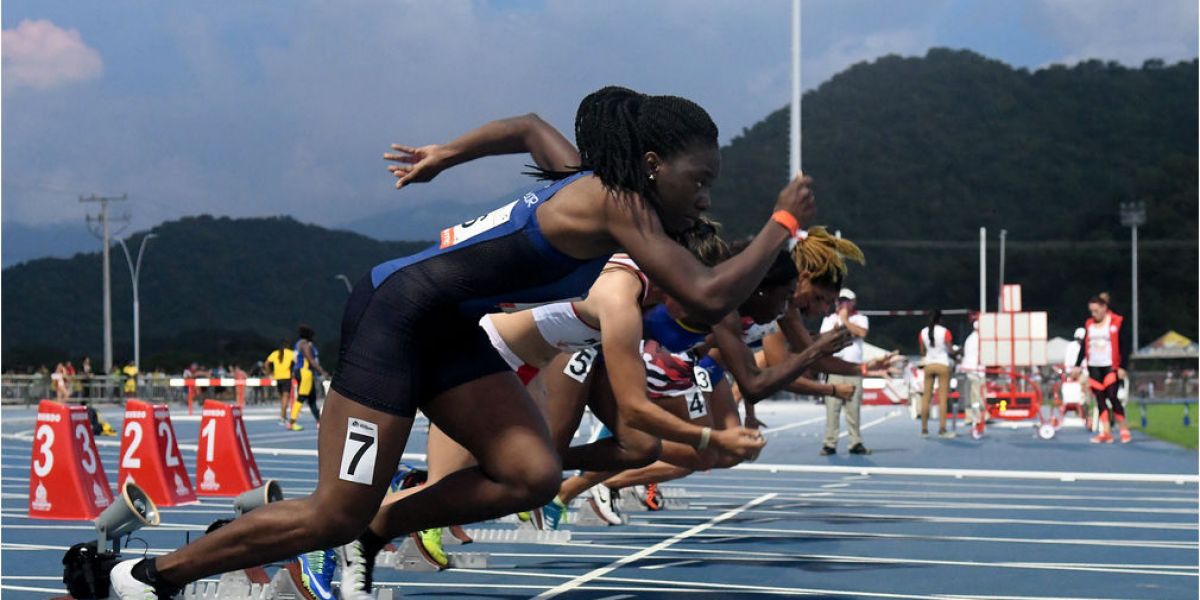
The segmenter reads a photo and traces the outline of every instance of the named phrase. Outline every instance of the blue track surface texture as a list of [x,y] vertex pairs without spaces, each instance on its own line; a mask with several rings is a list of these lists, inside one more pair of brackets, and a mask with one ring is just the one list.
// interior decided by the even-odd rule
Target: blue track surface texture
[[[687,490],[687,509],[630,513],[631,524],[621,527],[569,527],[573,541],[558,545],[480,543],[457,549],[489,553],[489,569],[424,573],[379,569],[376,582],[413,598],[679,598],[701,593],[724,599],[783,594],[827,598],[1198,598],[1197,454],[1135,433],[1133,444],[1092,445],[1083,429],[1064,427],[1053,440],[1037,440],[1029,427],[990,427],[984,440],[920,438],[906,407],[865,407],[862,419],[871,457],[847,456],[845,437],[835,457],[817,456],[824,423],[824,407],[805,404],[763,403],[759,417],[770,425],[768,446],[753,468],[701,473],[668,485]],[[90,522],[47,521],[27,518],[33,410],[20,408],[3,410],[1,590],[4,598],[45,598],[62,594],[60,557],[70,544],[94,538]],[[274,419],[277,408],[249,408],[246,425],[262,475],[280,482],[288,498],[304,495],[315,486],[315,456],[273,456],[272,449],[316,450],[316,431],[307,412],[304,432],[283,431]],[[164,552],[201,533],[210,520],[233,516],[229,500],[208,498],[193,506],[163,509],[163,526],[136,533],[153,554]],[[1087,474],[1181,474],[1185,481],[1093,481]],[[197,444],[199,423],[174,407],[173,418],[180,444]],[[118,450],[112,438],[101,438],[100,454],[111,482],[115,482]],[[407,452],[424,453],[424,436],[419,423]],[[114,427],[120,424],[121,412],[113,406],[103,411]],[[124,553],[141,555],[143,542],[136,539]],[[184,462],[194,469],[195,452],[184,450]],[[476,527],[513,528],[494,522]],[[927,470],[889,472],[888,467]],[[977,470],[1009,471],[991,475]]]

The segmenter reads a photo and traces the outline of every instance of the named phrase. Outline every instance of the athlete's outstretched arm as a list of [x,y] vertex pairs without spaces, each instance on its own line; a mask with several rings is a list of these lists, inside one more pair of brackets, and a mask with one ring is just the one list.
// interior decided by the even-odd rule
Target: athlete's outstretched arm
[[759,367],[751,350],[745,343],[742,337],[740,324],[736,316],[732,315],[713,328],[713,337],[729,372],[733,375],[744,398],[750,404],[783,389],[821,358],[839,350],[849,344],[851,338],[849,332],[843,328],[839,328],[824,335],[800,353],[788,353],[779,361],[765,368]]
[[580,165],[580,158],[577,150],[563,135],[537,115],[530,114],[490,122],[445,144],[414,147],[392,143],[393,152],[384,154],[384,159],[398,163],[387,167],[397,179],[397,190],[408,184],[430,181],[443,170],[481,157],[508,154],[530,153],[537,167],[553,171],[565,171]]
[[[766,273],[770,265],[789,238],[790,232],[786,226],[774,220],[769,221],[746,249],[715,267],[709,269],[665,233],[659,220],[645,203],[611,202],[610,233],[656,284],[686,308],[690,316],[706,324],[716,324],[750,296]],[[812,180],[807,177],[799,176],[780,192],[776,210],[788,212],[802,227],[815,211],[813,196],[808,187]]]
[[[601,346],[610,383],[622,419],[635,428],[666,440],[697,447],[703,439],[702,427],[681,419],[647,398],[646,369],[639,349],[642,336],[642,317],[635,300],[641,292],[641,282],[633,277],[611,277],[607,279],[613,286],[628,286],[626,290],[599,290],[594,285],[586,302],[594,302],[601,324]],[[711,445],[725,451],[739,456],[753,453],[765,443],[752,432],[738,428],[711,431]]]

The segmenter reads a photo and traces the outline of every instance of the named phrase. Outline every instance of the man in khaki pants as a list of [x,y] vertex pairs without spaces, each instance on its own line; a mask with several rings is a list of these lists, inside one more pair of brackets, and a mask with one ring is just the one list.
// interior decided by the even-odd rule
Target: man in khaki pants
[[[849,435],[849,454],[869,455],[871,451],[863,445],[860,430],[860,418],[862,398],[862,377],[830,374],[827,381],[836,394],[824,397],[826,412],[826,424],[823,445],[820,451],[822,456],[836,454],[840,425],[840,417],[844,407],[846,425]],[[862,364],[864,340],[869,328],[869,318],[856,312],[856,294],[846,287],[840,291],[836,311],[824,319],[820,329],[821,333],[840,327],[846,327],[854,337],[854,341],[835,356],[849,362]],[[854,386],[851,395],[837,393],[850,386]]]

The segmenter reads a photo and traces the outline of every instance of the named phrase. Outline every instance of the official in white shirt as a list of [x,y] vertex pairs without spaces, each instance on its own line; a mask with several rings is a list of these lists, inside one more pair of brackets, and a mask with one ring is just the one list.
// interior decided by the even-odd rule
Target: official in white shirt
[[[855,386],[852,397],[847,400],[834,396],[824,396],[827,418],[821,455],[835,454],[840,430],[840,416],[844,408],[846,425],[849,436],[849,453],[867,455],[872,452],[863,445],[860,429],[860,416],[863,392],[862,387],[862,376],[829,374],[827,382],[833,385],[846,384]],[[851,344],[837,353],[836,357],[852,363],[863,363],[864,339],[869,329],[869,318],[856,311],[856,294],[848,288],[843,288],[839,293],[836,312],[824,318],[820,330],[821,334],[837,327],[846,327],[854,337]]]

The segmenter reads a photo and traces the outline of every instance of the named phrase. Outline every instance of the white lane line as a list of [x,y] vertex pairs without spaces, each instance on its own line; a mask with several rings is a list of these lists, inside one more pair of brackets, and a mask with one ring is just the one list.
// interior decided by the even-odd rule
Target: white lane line
[[760,496],[735,509],[726,512],[713,518],[706,522],[679,533],[664,541],[618,560],[604,567],[596,569],[540,594],[535,598],[540,599],[552,598],[577,588],[586,583],[609,573],[625,565],[658,552],[715,526],[724,521],[734,517],[744,511],[759,505],[774,498],[778,494],[768,493]]
[[818,519],[834,519],[891,522],[921,522],[934,523],[1019,525],[1041,525],[1053,527],[1085,527],[1151,529],[1193,531],[1200,529],[1194,522],[1186,523],[1153,522],[1137,521],[1079,521],[1036,519],[989,518],[981,517],[953,517],[860,513],[800,513],[784,510],[756,510],[748,512],[755,514],[774,515],[804,521]]
[[641,569],[648,570],[655,570],[674,567],[700,563],[703,561],[694,559],[685,560],[677,561],[654,565],[650,565],[642,566]]
[[832,484],[826,484],[819,487],[823,488],[846,488],[851,485],[848,483],[834,483]]
[[853,466],[773,464],[767,463],[743,463],[733,466],[734,470],[799,473],[846,474],[935,477],[971,477],[1005,479],[1023,479],[1069,481],[1109,481],[1155,483],[1200,483],[1200,475],[1184,474],[1164,474],[1085,472],[1016,470],[998,469],[971,469]]
[[[313,449],[254,447],[253,451],[256,455],[285,456],[296,456],[317,457],[317,450]],[[0,434],[0,438],[30,442],[34,440],[31,435],[15,434]],[[404,453],[401,460],[426,461],[426,453]],[[97,447],[120,447],[120,441],[112,440],[95,440]],[[178,444],[179,450],[194,453],[198,450],[198,444]]]
[[[803,561],[825,563],[880,563],[904,565],[917,563],[929,565],[1042,570],[1094,571],[1107,573],[1126,572],[1125,574],[1144,574],[1200,577],[1200,571],[1194,566],[1127,563],[1111,564],[1081,563],[1044,563],[959,561],[900,557],[879,557],[867,555],[836,555],[798,554],[775,552],[678,548],[669,550],[669,554],[703,554],[707,560],[736,562],[740,561],[759,562],[794,562]],[[635,549],[640,547],[615,544],[605,544],[593,543],[588,546],[603,549]],[[604,580],[615,581],[607,576]]]
[[820,416],[781,426],[769,428],[763,431],[763,435],[767,436],[775,434],[795,428],[826,420],[824,416]]
[[[903,411],[891,411],[883,416],[860,426],[860,431],[868,429],[887,421],[900,415]],[[838,436],[840,438],[848,437],[849,433],[848,431],[841,431]]]
[[[1156,540],[1149,541],[1135,540],[1072,538],[1047,539],[1043,538],[1026,538],[987,536],[957,536],[851,531],[839,531],[749,527],[741,525],[738,526],[714,526],[713,529],[744,535],[750,533],[766,533],[782,535],[786,537],[807,536],[852,538],[874,538],[907,539],[937,541],[955,541],[1009,543],[1087,545],[1097,545],[1127,547],[1148,547],[1193,550],[1200,546],[1196,541]],[[678,529],[686,526],[645,522],[639,520],[637,524],[641,527]],[[713,534],[714,535],[729,535],[729,533]]]

